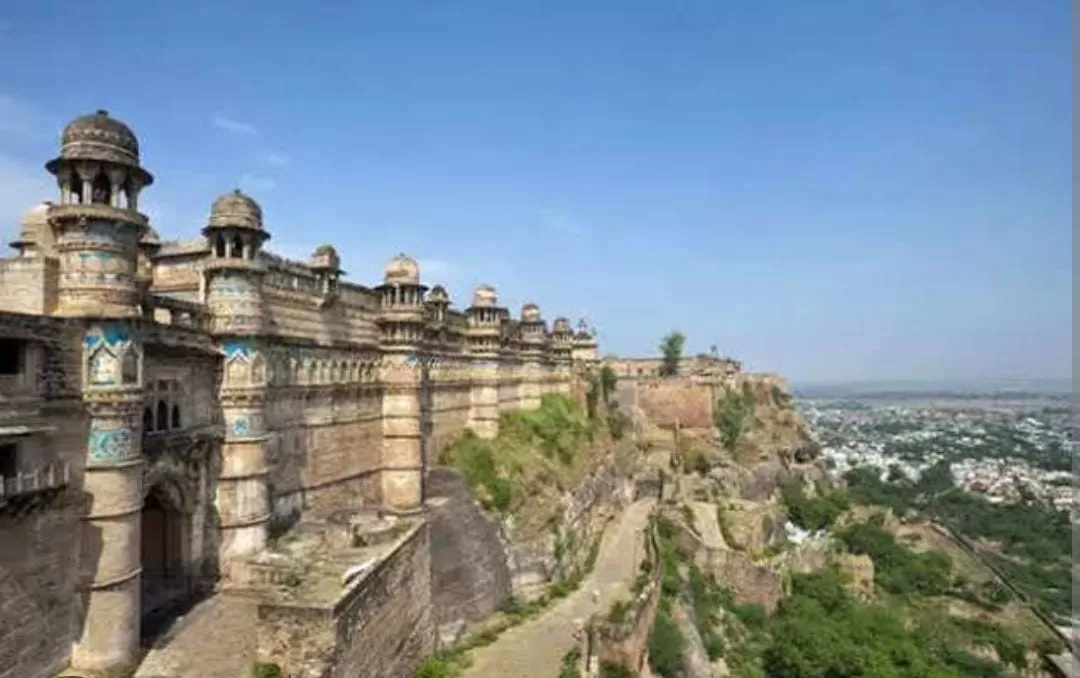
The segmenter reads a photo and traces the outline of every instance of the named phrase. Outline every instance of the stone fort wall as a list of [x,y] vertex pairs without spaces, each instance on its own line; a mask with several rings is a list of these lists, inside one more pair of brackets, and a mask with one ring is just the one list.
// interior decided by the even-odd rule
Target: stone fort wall
[[[594,333],[559,317],[549,326],[535,304],[526,304],[514,318],[487,284],[476,288],[464,309],[454,309],[447,289],[426,284],[414,259],[394,256],[374,287],[346,281],[333,247],[317,246],[308,261],[289,261],[270,252],[260,205],[237,190],[214,199],[199,239],[164,243],[138,207],[140,194],[155,180],[140,164],[140,146],[130,128],[101,111],[75,119],[62,133],[59,156],[45,164],[59,189],[54,203],[42,203],[26,213],[11,258],[0,260],[0,533],[0,589],[18,624],[0,624],[0,675],[45,676],[66,658],[78,671],[123,670],[137,659],[142,631],[202,590],[231,584],[235,566],[264,554],[273,534],[301,519],[317,520],[366,507],[400,515],[424,510],[426,470],[445,446],[468,428],[485,438],[496,435],[501,412],[536,406],[545,393],[569,393],[574,372],[596,360]],[[26,629],[35,629],[38,642],[27,644]],[[419,556],[428,558],[426,527]]]

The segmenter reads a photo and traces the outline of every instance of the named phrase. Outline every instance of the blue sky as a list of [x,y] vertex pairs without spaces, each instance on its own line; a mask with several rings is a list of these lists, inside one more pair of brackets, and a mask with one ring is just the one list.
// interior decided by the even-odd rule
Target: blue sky
[[336,244],[353,279],[374,285],[387,258],[402,250],[419,258],[428,283],[445,282],[462,306],[475,283],[493,283],[512,310],[535,300],[547,315],[586,316],[599,330],[605,351],[644,355],[673,327],[685,331],[692,352],[715,346],[755,369],[780,371],[796,382],[871,379],[1056,378],[1071,372],[1071,199],[1070,4],[1062,0],[908,0],[791,2],[512,2],[453,0],[397,3],[281,2],[84,3],[8,0],[0,9],[0,140],[0,230],[9,238],[24,208],[55,193],[40,165],[54,154],[59,128],[74,115],[104,107],[136,129],[146,165],[157,177],[143,204],[164,238],[195,237],[215,196],[239,184],[263,204],[273,249],[300,258],[324,241]]

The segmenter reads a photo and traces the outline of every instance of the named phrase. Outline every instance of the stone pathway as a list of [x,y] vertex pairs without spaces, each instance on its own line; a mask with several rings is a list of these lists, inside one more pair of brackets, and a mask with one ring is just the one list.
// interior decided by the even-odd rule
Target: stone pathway
[[728,547],[718,523],[717,510],[716,504],[704,502],[693,501],[688,503],[693,512],[695,527],[701,536],[704,543],[707,547],[717,549],[727,549]]
[[248,678],[255,657],[254,632],[256,620],[256,603],[250,599],[229,595],[219,594],[201,602],[177,622],[147,653],[135,674],[135,678]]
[[593,572],[578,590],[537,617],[503,633],[495,643],[472,651],[473,663],[462,678],[557,678],[563,656],[575,643],[573,636],[576,622],[584,622],[594,612],[607,610],[617,598],[630,599],[629,588],[637,572],[639,563],[644,556],[643,534],[653,499],[635,502],[605,532]]

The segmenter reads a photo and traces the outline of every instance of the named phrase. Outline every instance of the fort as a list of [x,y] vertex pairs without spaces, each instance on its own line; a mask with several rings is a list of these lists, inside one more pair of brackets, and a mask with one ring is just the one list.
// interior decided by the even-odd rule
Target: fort
[[[401,666],[382,664],[349,636],[360,625],[372,630],[368,640],[412,657],[430,650],[427,469],[441,449],[468,429],[483,439],[496,436],[501,411],[537,407],[545,393],[571,393],[575,378],[598,360],[595,333],[560,316],[549,327],[536,304],[526,304],[514,319],[490,286],[478,286],[464,311],[452,308],[448,289],[424,284],[417,262],[402,254],[388,263],[381,283],[371,288],[347,281],[333,246],[319,245],[306,263],[272,255],[260,206],[238,190],[213,200],[201,239],[164,243],[137,206],[154,177],[141,165],[139,142],[131,129],[102,110],[76,119],[63,130],[59,155],[44,166],[57,180],[57,199],[30,209],[15,243],[16,256],[0,261],[0,653],[0,678],[124,673],[140,662],[142,638],[158,620],[212,590],[258,592],[258,646],[270,654],[283,644],[302,645],[312,675],[332,675],[310,667],[333,656],[365,675],[403,675]],[[308,527],[290,548],[269,549],[276,536],[301,523]]]

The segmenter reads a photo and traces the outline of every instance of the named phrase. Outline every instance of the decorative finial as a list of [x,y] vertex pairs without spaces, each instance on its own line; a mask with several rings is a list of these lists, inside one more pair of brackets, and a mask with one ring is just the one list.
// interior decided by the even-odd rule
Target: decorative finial
[[107,110],[105,109],[97,109],[96,114],[96,115],[103,116],[107,117],[109,115]]

